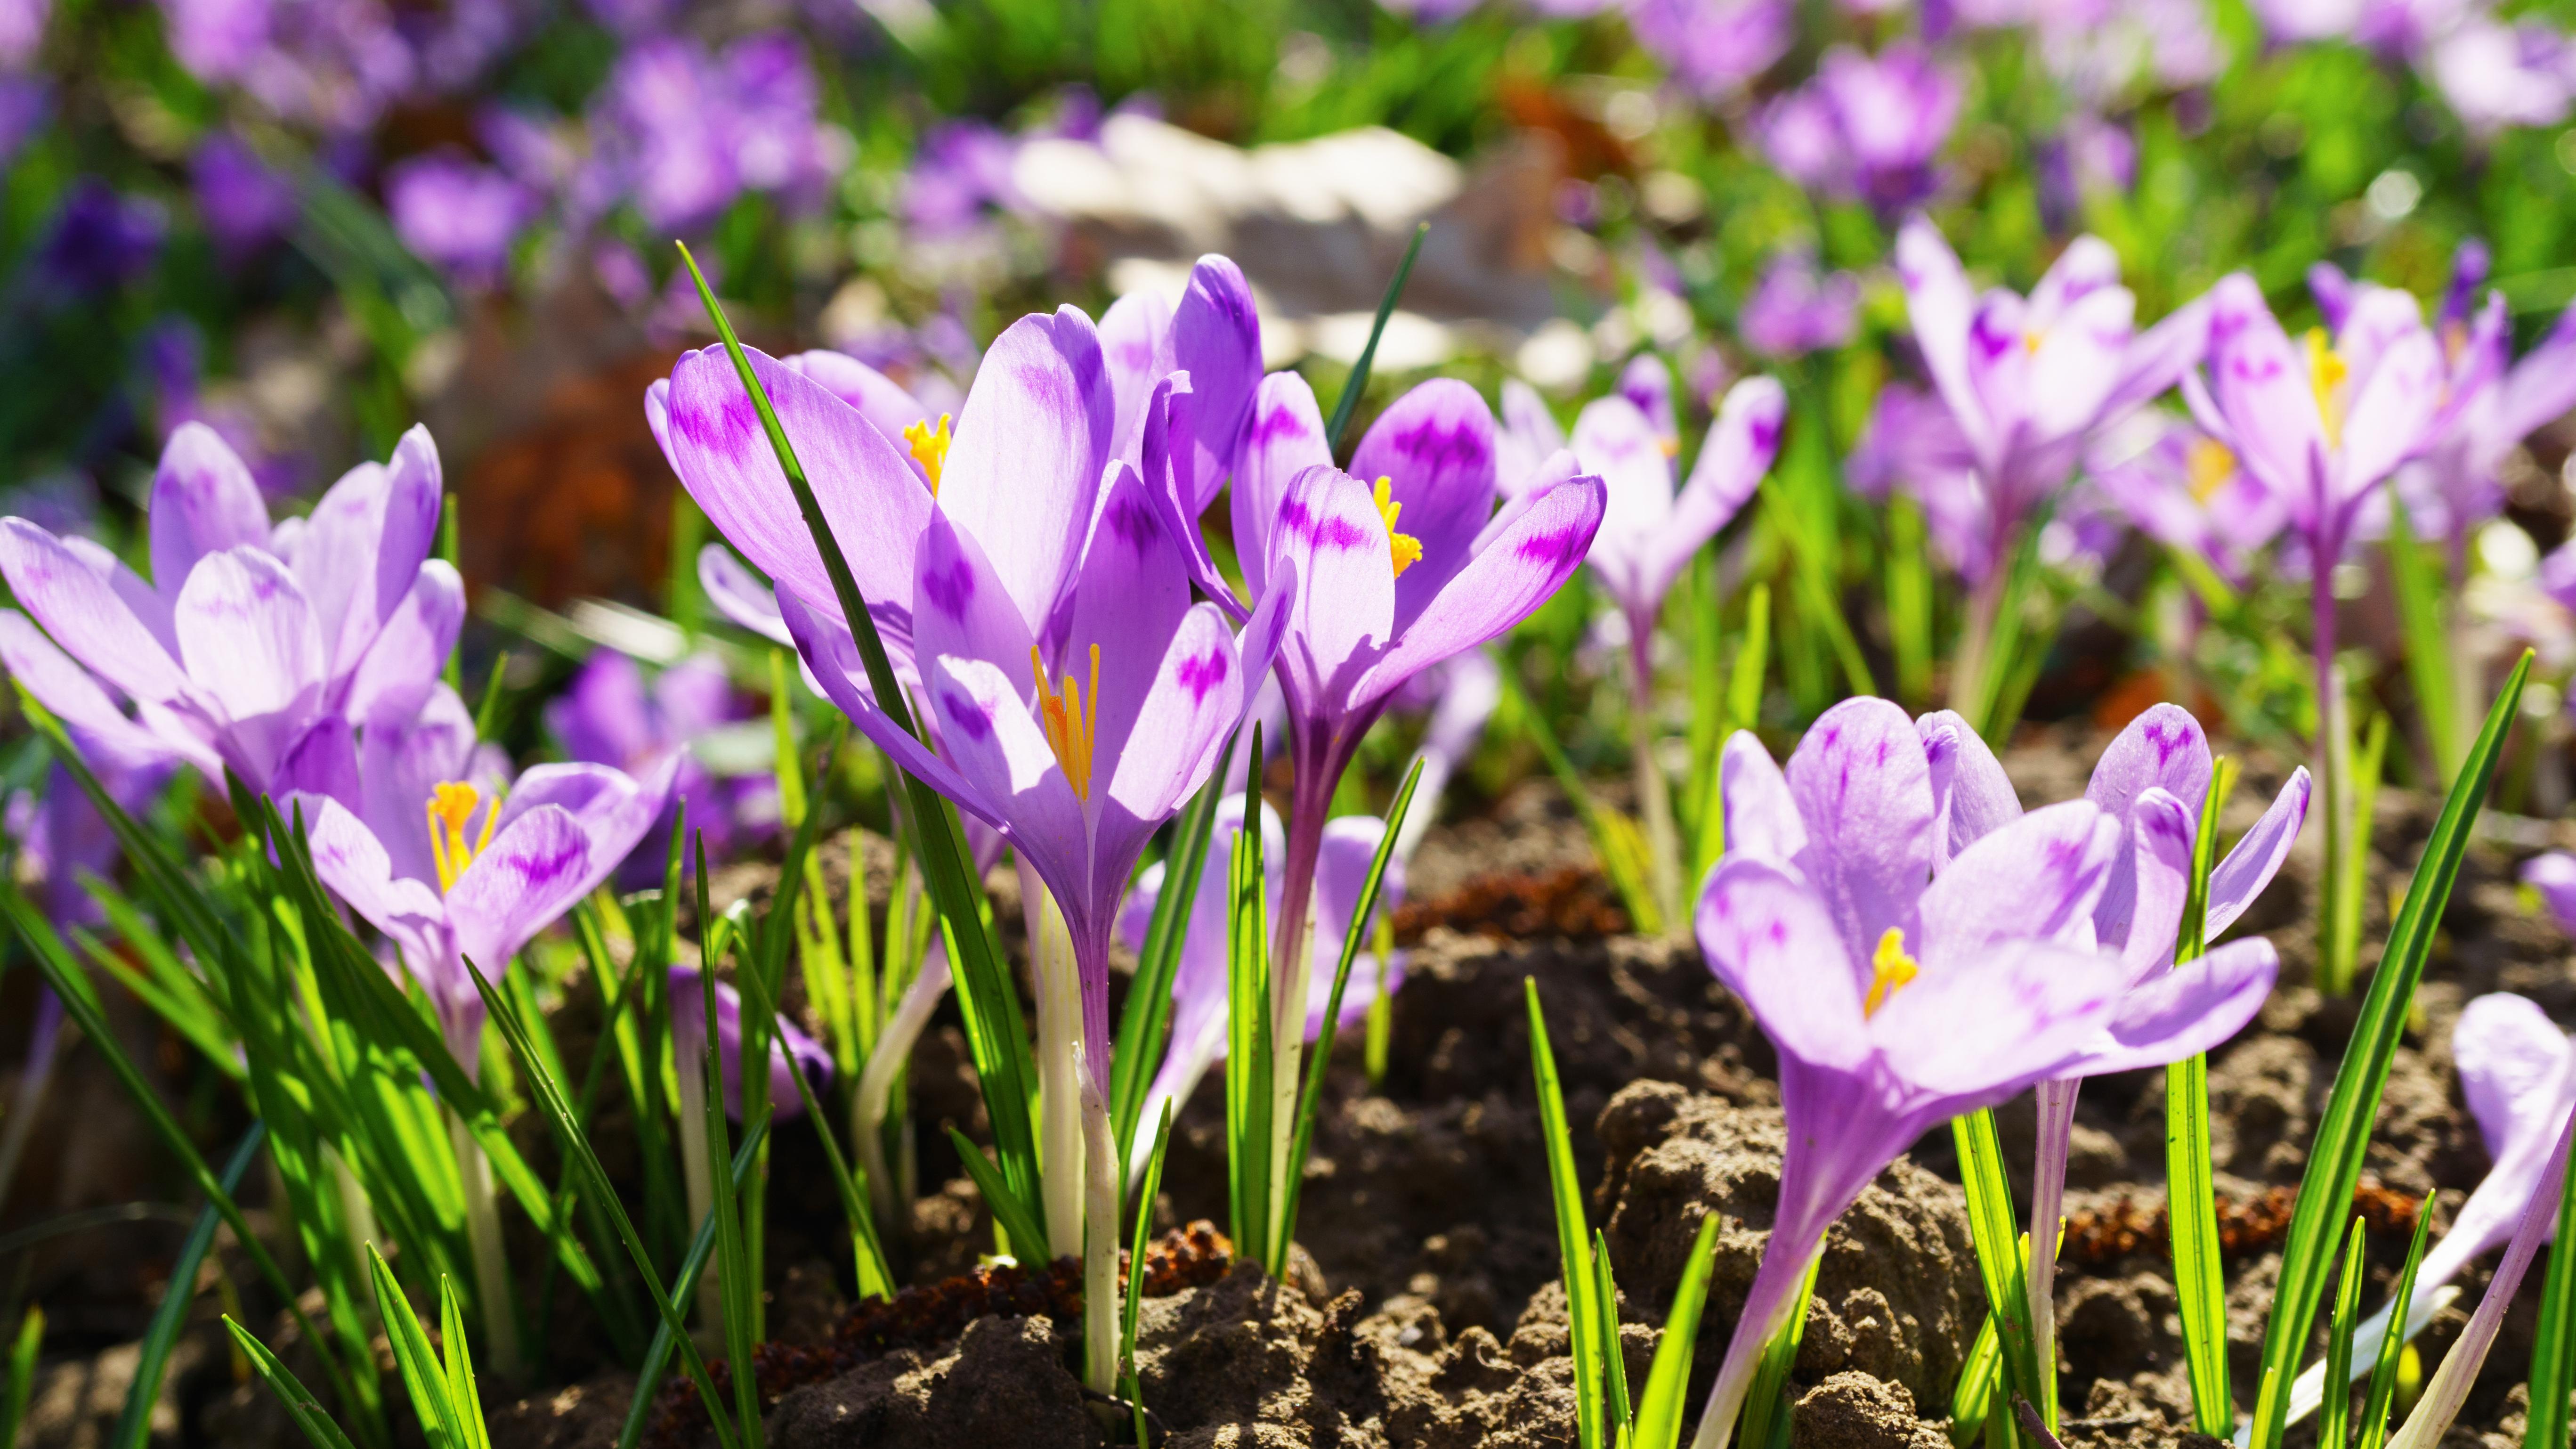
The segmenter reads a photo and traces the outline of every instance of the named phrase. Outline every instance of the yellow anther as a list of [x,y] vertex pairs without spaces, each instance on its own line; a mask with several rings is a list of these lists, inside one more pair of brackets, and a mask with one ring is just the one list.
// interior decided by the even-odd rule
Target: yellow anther
[[2341,389],[2349,375],[2349,365],[2331,346],[2323,328],[2311,328],[2305,339],[2312,391],[2322,420],[2326,443],[2329,448],[2339,448],[2344,417]]
[[2190,445],[2187,463],[2188,487],[2195,501],[2206,504],[2235,471],[2236,463],[2233,452],[2213,438],[2200,437]]
[[1038,693],[1041,724],[1067,781],[1078,798],[1087,802],[1092,779],[1100,657],[1099,645],[1093,644],[1089,650],[1090,674],[1088,692],[1072,673],[1065,674],[1060,692],[1050,685],[1039,650],[1032,645],[1031,658]]
[[1902,928],[1890,927],[1883,934],[1876,948],[1872,962],[1874,978],[1862,1004],[1865,1018],[1873,1015],[1893,993],[1908,984],[1919,975],[1920,965],[1904,951]]
[[1403,506],[1391,498],[1391,477],[1381,476],[1375,484],[1374,501],[1389,533],[1393,574],[1399,576],[1422,557],[1422,546],[1417,538],[1397,531],[1397,522]]
[[2022,337],[2022,344],[2027,353],[2034,355],[2042,349],[2046,340],[2046,333],[2042,330],[2034,329],[2025,331]]
[[940,487],[944,462],[953,439],[951,431],[951,415],[943,412],[934,426],[926,418],[904,427],[903,437],[913,457],[924,469],[931,490],[935,496]]
[[477,838],[469,842],[464,831],[482,800],[476,788],[467,782],[453,781],[436,784],[426,807],[434,861],[442,892],[450,890],[475,858],[491,844],[500,811],[500,799],[496,795]]

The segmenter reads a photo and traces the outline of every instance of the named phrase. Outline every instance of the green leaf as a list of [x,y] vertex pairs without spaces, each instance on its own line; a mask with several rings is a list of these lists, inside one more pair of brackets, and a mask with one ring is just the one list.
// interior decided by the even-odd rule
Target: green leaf
[[1405,287],[1430,226],[1426,219],[1418,225],[1377,309],[1368,338],[1341,392],[1327,427],[1326,441],[1328,450],[1335,450],[1365,390],[1379,341]]
[[1048,1262],[1046,1252],[1047,1239],[1033,1210],[1014,1196],[994,1164],[986,1159],[982,1150],[952,1125],[946,1129],[965,1169],[986,1199],[995,1219],[1007,1237],[1014,1255],[1035,1266]]
[[1633,1431],[1634,1416],[1619,1333],[1617,1288],[1604,1233],[1595,1228],[1592,1243],[1596,1279],[1593,1294],[1596,1325],[1594,1331],[1608,1383],[1611,1424],[1615,1437],[1624,1437]]
[[[2365,998],[2315,1135],[2285,1243],[2273,1315],[2267,1327],[2261,1359],[2266,1379],[2285,1384],[2294,1376],[2314,1322],[2332,1249],[2332,1220],[2351,1204],[2381,1096],[2482,801],[2493,779],[2533,658],[2527,649],[2513,668],[2453,784],[2415,871]],[[2250,1439],[2251,1449],[2271,1449],[2280,1442],[2287,1410],[2286,1395],[2270,1392],[2259,1404]]]
[[2458,767],[2464,742],[2458,685],[2452,671],[2455,646],[2444,627],[2441,571],[2415,536],[2407,510],[2393,489],[2389,494],[2389,532],[2383,546],[2389,562],[2399,620],[2406,643],[2405,661],[2438,777],[2446,778]]
[[1578,1439],[1583,1449],[1601,1449],[1605,1442],[1602,1389],[1602,1345],[1598,1340],[1599,1316],[1592,1300],[1596,1282],[1563,1097],[1534,977],[1523,978],[1532,1063],[1560,1252],[1562,1280],[1568,1303],[1568,1320],[1577,1402]]
[[[818,1099],[801,1069],[789,1072],[826,1155],[833,1182],[853,1236],[857,1278],[861,1298],[894,1296],[893,1276],[867,1204],[866,1194],[859,1186]],[[754,1010],[769,1026],[771,1035],[777,1035],[775,1006],[754,973],[742,973],[738,979]]]
[[[2550,1251],[2528,1379],[2530,1405],[2524,1443],[2527,1449],[2565,1449],[2569,1441],[2570,1392],[2576,1392],[2576,1153],[2570,1153],[2571,1166],[2562,1183],[2556,1237]],[[2392,1318],[2392,1336],[2403,1324]],[[2329,1377],[2329,1384],[2348,1381]]]
[[[1286,1197],[1279,1243],[1274,1244],[1274,1257],[1284,1260],[1286,1244],[1293,1239],[1301,1203],[1305,1164],[1310,1154],[1349,979],[1363,938],[1367,935],[1385,876],[1424,768],[1419,757],[1412,764],[1385,819],[1384,829],[1348,923],[1322,1018],[1323,1025],[1301,1083],[1284,1186]],[[1382,987],[1387,957],[1379,956]]]
[[2361,1449],[2381,1449],[2387,1437],[2405,1339],[2404,1326],[2409,1320],[2417,1275],[2428,1244],[2436,1193],[2428,1192],[2417,1213],[2417,1226],[2390,1305],[2390,1330],[2383,1337],[2371,1377],[2358,1437]]
[[2365,1266],[2365,1221],[2357,1214],[2351,1224],[2329,1331],[2326,1386],[2320,1413],[2319,1449],[2344,1449],[2348,1442],[2352,1351]]
[[1797,1357],[1822,1255],[1821,1247],[1808,1263],[1796,1291],[1777,1329],[1765,1344],[1744,1407],[1739,1440],[1750,1449],[1784,1443],[1791,1428],[1791,1407],[1786,1393],[1788,1377]]
[[1154,1148],[1150,1156],[1137,1200],[1127,1286],[1123,1304],[1120,1355],[1123,1373],[1133,1374],[1135,1341],[1141,1312],[1146,1257],[1151,1240],[1151,1226],[1154,1204],[1160,1188],[1169,1140],[1171,1105],[1167,1100],[1160,1116]]
[[[1236,1250],[1245,1259],[1267,1265],[1273,1260],[1268,1239],[1272,1185],[1269,1181],[1273,1076],[1269,939],[1262,834],[1256,827],[1237,831],[1231,859],[1229,906],[1227,1102],[1229,1195]],[[1260,730],[1256,727],[1247,763],[1247,798],[1256,798],[1264,757]]]
[[447,1394],[456,1412],[464,1449],[491,1449],[460,1304],[451,1279],[441,1274],[440,1297],[442,1362]]
[[1585,784],[1542,714],[1528,698],[1508,661],[1499,661],[1503,699],[1585,825],[1597,856],[1629,915],[1635,932],[1646,936],[1661,933],[1661,916],[1647,883],[1642,837],[1628,817],[1599,803]]
[[1995,1319],[1991,1312],[1983,1317],[1979,1332],[1964,1363],[1952,1396],[1950,1436],[1954,1444],[1964,1449],[1983,1436],[1999,1384],[2001,1369],[2001,1347]]
[[[729,1358],[738,1371],[732,1374],[739,1439],[745,1449],[761,1449],[761,1427],[758,1376],[749,1371],[756,1334],[757,1304],[761,1288],[744,1235],[740,1212],[741,1191],[728,1174],[717,1175],[710,1215],[717,1224],[719,1288],[724,1307],[723,1334]],[[706,1029],[697,1063],[680,1062],[680,1069],[702,1073],[702,1125],[710,1162],[730,1162],[731,1154],[720,1050],[714,1025],[719,1021],[715,961],[709,958],[699,976]],[[741,1054],[747,1079],[755,1070],[766,1081],[767,1044],[745,1033]],[[697,879],[702,913],[708,872],[701,835],[698,841]],[[708,1400],[709,1416],[715,1417],[716,1403]],[[757,971],[737,973],[746,982]]]
[[[617,1443],[617,1449],[635,1449],[651,1420],[672,1351],[671,1329],[659,1324],[640,1368],[627,1415]],[[691,1300],[715,1248],[716,1224],[711,1216],[698,1227],[672,1289],[679,1302]],[[772,1117],[764,1115],[747,1125],[730,1170],[737,1188],[748,1179],[767,1136]]]
[[[350,1442],[296,1377],[283,1365],[261,1340],[228,1315],[222,1319],[235,1344],[315,1449],[354,1449]],[[0,1446],[8,1442],[5,1436],[0,1436]]]
[[[993,1131],[1001,1173],[1015,1199],[1042,1201],[1035,1138],[1028,1114],[1035,1072],[1013,980],[1003,963],[980,908],[981,893],[953,806],[905,771],[906,819],[914,833],[924,879],[941,915],[970,1050]],[[920,737],[899,682],[842,550],[744,349],[684,243],[679,251],[770,441],[851,629],[879,706],[899,728]]]
[[1117,1144],[1117,1161],[1129,1162],[1135,1132],[1156,1064],[1161,1060],[1173,1003],[1172,990],[1187,926],[1214,832],[1215,812],[1227,782],[1212,775],[1182,819],[1126,998],[1112,1050],[1112,1070],[1109,1100]]
[[711,1410],[710,1421],[722,1449],[740,1449],[729,1422],[711,1409],[719,1400],[704,1359],[689,1336],[675,1300],[666,1293],[651,1256],[629,1218],[556,1076],[545,1070],[511,1004],[469,958],[463,962],[484,1001],[490,1021],[501,1029],[567,1155],[575,1159],[612,1223],[666,1328],[673,1334],[691,1378]]
[[[149,1441],[151,1407],[157,1399],[169,1359],[194,1300],[199,1269],[212,1244],[221,1213],[210,1203],[200,1214],[172,1267],[166,1291],[142,1343],[135,1373],[110,1442],[114,1449],[142,1449]],[[227,1192],[234,1191],[266,1137],[264,1121],[254,1120],[227,1164],[220,1183]],[[0,1449],[12,1443],[9,1435],[0,1431]]]
[[2001,1147],[1991,1111],[1983,1109],[1952,1119],[1973,1243],[1990,1310],[1998,1327],[2005,1389],[2036,1401],[2040,1399],[2039,1370],[2027,1299],[2026,1266]]
[[40,1307],[32,1304],[26,1310],[9,1356],[5,1389],[0,1389],[0,1449],[16,1449],[31,1401],[34,1375],[43,1340],[45,1317]]
[[[2216,1216],[2206,1054],[2170,1064],[2167,1069],[2166,1140],[2170,1234],[2185,1355],[2193,1393],[2195,1427],[2204,1434],[2223,1438],[2232,1432],[2234,1417],[2227,1372],[2226,1287]],[[2196,959],[2203,953],[2209,879],[2215,855],[2220,813],[2232,790],[2238,768],[2230,757],[2217,758],[2194,841],[2191,886],[2176,948],[2177,963]]]
[[1722,1215],[1711,1209],[1705,1212],[1689,1258],[1685,1262],[1637,1407],[1631,1449],[1677,1449],[1699,1322],[1705,1302],[1717,1238],[1722,1228]]
[[377,1304],[398,1370],[432,1449],[469,1449],[472,1441],[468,1438],[445,1371],[398,1282],[376,1248],[369,1243],[367,1253]]

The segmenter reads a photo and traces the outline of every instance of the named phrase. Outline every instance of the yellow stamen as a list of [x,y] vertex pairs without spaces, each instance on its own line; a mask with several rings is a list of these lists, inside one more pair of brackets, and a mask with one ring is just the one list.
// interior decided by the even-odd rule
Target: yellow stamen
[[2323,328],[2311,328],[2305,339],[2312,389],[2322,420],[2328,448],[2339,448],[2344,420],[2341,389],[2349,375],[2349,365],[2331,346]]
[[940,487],[944,462],[953,439],[951,431],[951,415],[943,412],[934,426],[926,418],[904,427],[903,437],[913,457],[924,468],[931,491],[936,495]]
[[426,807],[433,855],[442,893],[450,890],[476,857],[489,847],[496,829],[501,797],[494,797],[478,837],[469,843],[464,829],[482,801],[479,792],[468,782],[452,781],[436,784]]
[[1067,780],[1078,799],[1088,802],[1096,734],[1096,713],[1099,684],[1100,650],[1096,643],[1089,648],[1090,674],[1088,692],[1071,672],[1064,677],[1061,692],[1051,686],[1037,647],[1031,649],[1032,668],[1036,680],[1041,725]]
[[2187,465],[2188,486],[2195,501],[2206,504],[2235,471],[2236,462],[2232,453],[2225,445],[2212,438],[2202,437],[2194,441],[2189,450]]
[[2026,352],[2033,355],[2040,351],[2044,345],[2046,338],[2044,330],[2027,330],[2023,335],[2022,342]]
[[1391,498],[1391,477],[1381,476],[1375,484],[1374,501],[1389,532],[1393,574],[1399,577],[1423,555],[1422,545],[1415,537],[1398,532],[1396,527],[1402,506]]
[[1919,975],[1919,964],[1904,951],[1902,928],[1890,927],[1882,935],[1873,956],[1874,979],[1864,999],[1863,1008],[1865,1018],[1873,1015],[1895,991],[1904,987]]

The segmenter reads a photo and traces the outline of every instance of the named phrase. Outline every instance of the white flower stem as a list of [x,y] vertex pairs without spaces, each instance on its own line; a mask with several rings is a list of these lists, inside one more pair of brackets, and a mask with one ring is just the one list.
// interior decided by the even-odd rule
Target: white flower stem
[[524,1381],[524,1361],[519,1340],[491,1163],[460,1115],[450,1108],[445,1114],[462,1190],[465,1218],[476,1283],[476,1296],[494,1372],[506,1382]]
[[1304,906],[1305,924],[1296,937],[1295,960],[1274,960],[1271,964],[1273,1048],[1268,1230],[1266,1240],[1271,1247],[1274,1267],[1284,1266],[1287,1254],[1289,1174],[1297,1168],[1290,1160],[1293,1140],[1312,973],[1311,961],[1316,935],[1314,897],[1310,891]]
[[[678,1127],[689,1212],[689,1230],[694,1238],[713,1207],[713,1180],[706,1124],[706,1099],[702,1063],[696,1053],[682,1052],[675,1071],[681,1104]],[[711,1257],[700,1275],[697,1293],[701,1334],[722,1332],[723,1304],[717,1261]]]
[[944,950],[931,954],[874,1041],[860,1079],[851,1127],[855,1149],[862,1161],[873,1205],[883,1227],[898,1232],[904,1225],[896,1185],[885,1158],[883,1129],[894,1083],[909,1062],[910,1054],[952,981]]
[[1081,1097],[1087,1212],[1083,1253],[1085,1387],[1105,1396],[1115,1391],[1119,1369],[1120,1284],[1118,1275],[1120,1186],[1114,1139],[1106,1104],[1091,1073],[1084,1066],[1078,1044],[1075,1053]]
[[1032,1262],[1082,1253],[1084,1156],[1079,1057],[1082,1029],[1081,985],[1068,925],[1058,904],[1032,869],[1023,863],[1019,868],[1034,980],[1035,1029],[1040,1085],[1040,1164],[1047,1245],[1013,1245],[1013,1252]]

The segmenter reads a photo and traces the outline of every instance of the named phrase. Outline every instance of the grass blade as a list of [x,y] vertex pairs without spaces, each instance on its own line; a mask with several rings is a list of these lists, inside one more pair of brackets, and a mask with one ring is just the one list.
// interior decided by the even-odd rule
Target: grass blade
[[2417,1226],[2391,1302],[2390,1331],[2384,1335],[2369,1383],[2358,1439],[2361,1449],[2380,1449],[2386,1440],[2404,1345],[2403,1325],[2408,1321],[2418,1271],[2427,1247],[2435,1194],[2429,1191],[2417,1214]]
[[2407,509],[2392,491],[2390,495],[2389,531],[2384,543],[2406,647],[2406,664],[2437,777],[2447,779],[2460,763],[2464,728],[2458,685],[2451,672],[2455,651],[2444,630],[2440,565],[2428,559],[2413,530]]
[[2029,1320],[2025,1262],[2000,1143],[1991,1110],[1982,1110],[1952,1119],[1974,1247],[1998,1333],[2005,1391],[2038,1401],[2041,1396],[2034,1334]]
[[[220,1213],[210,1204],[200,1214],[173,1265],[167,1289],[144,1339],[134,1376],[110,1442],[117,1449],[143,1449],[150,1436],[150,1409],[158,1395],[167,1364],[195,1297],[198,1272],[212,1244]],[[265,1122],[255,1120],[227,1163],[220,1183],[228,1192],[237,1190],[240,1180],[265,1139]],[[12,1442],[6,1433],[0,1433],[0,1447]]]
[[1041,1265],[1048,1261],[1046,1250],[1048,1240],[1033,1211],[1013,1194],[995,1166],[974,1143],[952,1125],[947,1130],[965,1169],[985,1198],[1013,1253],[1024,1262]]
[[[228,1315],[222,1320],[235,1344],[315,1449],[354,1449],[349,1440],[322,1410],[317,1401],[261,1340]],[[6,1436],[0,1436],[0,1446],[8,1442]]]
[[[2233,1430],[2234,1410],[2228,1382],[2225,1283],[2216,1215],[2206,1055],[2202,1053],[2167,1067],[2166,1136],[2170,1238],[2187,1367],[2193,1394],[2195,1427],[2200,1433],[2223,1438]],[[2233,788],[2238,768],[2231,757],[2217,758],[2194,843],[2191,884],[2176,949],[2177,963],[2196,959],[2203,953],[2209,879],[2214,862],[2220,813]]]
[[1964,1363],[1952,1397],[1950,1437],[1962,1449],[1982,1436],[1999,1386],[2001,1345],[1994,1317],[1989,1313],[1984,1319]]
[[[2315,1134],[2283,1251],[2279,1288],[2261,1352],[2265,1375],[2286,1384],[2295,1374],[2319,1306],[2333,1238],[2330,1219],[2351,1203],[2384,1085],[2480,807],[2495,774],[2534,656],[2526,649],[2508,677],[2453,784],[2392,926]],[[2285,1428],[2287,1396],[2276,1394],[2259,1407],[2249,1440],[2254,1449],[2273,1449]]]
[[1593,1233],[1593,1260],[1596,1272],[1594,1295],[1596,1340],[1600,1346],[1609,1393],[1610,1421],[1614,1437],[1624,1437],[1633,1431],[1634,1415],[1619,1334],[1617,1289],[1604,1233],[1597,1229]]
[[377,1304],[397,1368],[433,1449],[470,1449],[446,1373],[401,1288],[379,1252],[370,1243],[367,1252]]
[[558,1079],[545,1068],[512,1005],[469,958],[464,963],[486,1005],[488,1019],[502,1031],[520,1064],[524,1076],[568,1156],[578,1161],[592,1191],[607,1212],[666,1329],[674,1336],[685,1366],[710,1410],[710,1420],[721,1449],[740,1449],[728,1422],[712,1408],[719,1401],[706,1362],[689,1336],[676,1301],[665,1292],[663,1282],[611,1182]]
[[[1256,818],[1237,833],[1233,847],[1229,899],[1228,1043],[1226,1078],[1230,1202],[1238,1254],[1252,1261],[1270,1265],[1270,1154],[1273,1074],[1269,939],[1266,904],[1266,873],[1261,832]],[[1247,799],[1255,801],[1264,760],[1260,730],[1256,728],[1247,763]]]
[[[635,1449],[650,1421],[655,1400],[673,1349],[668,1326],[658,1326],[638,1373],[628,1413],[615,1449]],[[711,1217],[699,1227],[675,1279],[674,1290],[680,1301],[691,1299],[715,1249],[715,1225]],[[746,1127],[741,1145],[737,1148],[731,1171],[737,1188],[748,1179],[767,1137],[771,1117],[764,1115]]]
[[[972,1056],[993,1131],[1001,1173],[1014,1197],[1041,1202],[1035,1137],[1028,1113],[1035,1070],[1013,980],[1002,962],[980,907],[981,893],[953,806],[913,776],[901,771],[924,879],[952,936],[947,944]],[[759,417],[823,563],[865,665],[874,697],[890,719],[909,733],[919,734],[864,597],[750,360],[685,244],[679,252]]]
[[[853,1235],[857,1280],[861,1297],[893,1297],[892,1274],[867,1203],[867,1194],[859,1187],[815,1092],[802,1070],[790,1070],[801,1100],[825,1151],[836,1189]],[[779,1036],[775,1007],[756,973],[741,973],[738,980],[758,1017],[769,1024],[769,1037]]]
[[491,1449],[460,1305],[451,1279],[442,1274],[440,1287],[441,1349],[447,1390],[465,1440],[464,1449]]
[[1768,670],[1770,593],[1767,583],[1756,582],[1748,588],[1744,629],[1731,669],[1724,727],[1718,730],[1702,758],[1704,789],[1692,866],[1693,880],[1703,879],[1725,849],[1721,754],[1725,740],[1734,730],[1749,730],[1758,726],[1763,682]]
[[[2571,1169],[2562,1185],[2555,1244],[2551,1249],[2528,1378],[2530,1406],[2524,1443],[2527,1449],[2565,1449],[2569,1441],[2569,1401],[2576,1377],[2576,1226],[2576,1169]],[[2349,1381],[2330,1377],[2329,1384]]]
[[1723,1224],[1720,1213],[1707,1210],[1675,1293],[1637,1407],[1637,1413],[1630,1441],[1631,1449],[1677,1449],[1699,1321],[1704,1307],[1716,1243]]
[[1369,336],[1341,392],[1328,425],[1326,440],[1328,450],[1335,450],[1365,390],[1379,341],[1405,287],[1431,225],[1427,220],[1419,223],[1376,311]]
[[[718,1287],[724,1304],[724,1339],[732,1365],[738,1433],[745,1449],[759,1449],[761,1438],[758,1378],[750,1369],[756,1332],[755,1317],[760,1285],[752,1265],[740,1215],[741,1189],[726,1172],[715,1176],[711,1215],[717,1225]],[[707,1028],[697,1064],[681,1063],[681,1068],[702,1072],[704,1128],[712,1162],[729,1162],[732,1154],[726,1111],[722,1062],[715,1025],[719,1020],[713,958],[699,974]],[[743,1050],[746,1077],[756,1070],[766,1080],[766,1043],[746,1041]],[[698,877],[701,902],[705,899],[706,866],[701,836],[698,845]],[[717,1409],[712,1400],[707,1403],[711,1418]],[[738,973],[747,979],[756,970]]]
[[1781,1324],[1764,1347],[1743,1413],[1739,1441],[1750,1449],[1767,1449],[1785,1442],[1790,1430],[1791,1407],[1786,1394],[1787,1381],[1802,1342],[1803,1329],[1822,1257],[1821,1248],[1809,1262]]
[[2320,1413],[2319,1449],[2344,1449],[2348,1442],[2352,1351],[2365,1263],[2365,1221],[2356,1215],[2350,1229],[2329,1332],[2327,1387]]
[[1585,825],[1595,853],[1630,916],[1633,930],[1642,935],[1661,934],[1661,916],[1648,885],[1642,836],[1634,822],[1614,809],[1600,804],[1585,785],[1550,726],[1521,687],[1509,662],[1499,661],[1504,700]]
[[[1425,766],[1417,756],[1387,814],[1383,832],[1345,932],[1333,982],[1327,996],[1321,1029],[1301,1085],[1283,1191],[1287,1195],[1279,1243],[1273,1245],[1277,1272],[1284,1264],[1287,1243],[1293,1238],[1302,1196],[1303,1170],[1310,1153],[1347,987],[1361,942],[1374,913],[1383,881]],[[1390,966],[1387,955],[1378,956],[1379,987],[1383,996]]]
[[1160,1060],[1173,1005],[1172,990],[1188,920],[1213,837],[1215,813],[1226,782],[1212,775],[1183,819],[1170,855],[1113,1044],[1110,1101],[1120,1163],[1129,1162],[1135,1133],[1156,1064]]
[[1524,978],[1532,1063],[1559,1242],[1577,1397],[1578,1438],[1584,1449],[1600,1449],[1604,1445],[1601,1346],[1597,1338],[1599,1317],[1592,1300],[1596,1282],[1560,1081],[1546,1029],[1535,978]]
[[11,1346],[5,1388],[0,1388],[0,1449],[16,1449],[32,1394],[34,1375],[44,1335],[45,1317],[40,1307],[30,1305],[23,1316],[19,1331]]

